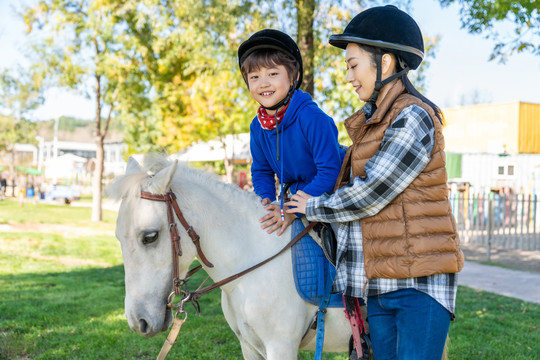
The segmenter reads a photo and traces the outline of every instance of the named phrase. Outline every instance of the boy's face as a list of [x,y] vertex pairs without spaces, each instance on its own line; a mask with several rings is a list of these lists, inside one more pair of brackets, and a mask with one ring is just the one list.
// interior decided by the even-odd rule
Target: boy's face
[[[265,107],[270,107],[276,104],[283,99],[284,99],[292,85],[287,69],[282,65],[278,65],[269,68],[263,67],[259,67],[258,69],[247,74],[249,89],[252,96],[256,101]],[[268,110],[268,114],[275,112]]]

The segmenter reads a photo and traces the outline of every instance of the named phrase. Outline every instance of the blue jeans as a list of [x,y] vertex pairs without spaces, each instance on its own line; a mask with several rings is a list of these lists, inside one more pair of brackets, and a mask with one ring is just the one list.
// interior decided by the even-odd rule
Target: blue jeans
[[367,314],[373,351],[376,360],[388,360],[392,359],[407,360],[441,360],[451,318],[450,312],[430,296],[415,289],[410,288],[387,293],[381,295],[368,297],[367,306]]

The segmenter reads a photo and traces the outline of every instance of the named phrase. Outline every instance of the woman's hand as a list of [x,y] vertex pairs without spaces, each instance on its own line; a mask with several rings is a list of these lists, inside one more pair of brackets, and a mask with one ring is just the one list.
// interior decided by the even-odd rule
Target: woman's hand
[[312,196],[300,190],[290,198],[290,201],[285,204],[285,205],[289,208],[285,211],[290,214],[293,213],[300,213],[305,214],[306,210],[307,200],[312,197]]
[[[278,205],[270,204],[265,207],[269,212],[269,213],[260,219],[260,223],[264,223],[260,226],[263,229],[271,228],[267,230],[268,235],[279,229],[277,234],[279,237],[294,220],[296,216],[294,214],[284,213],[284,221],[282,221],[281,216],[281,207]],[[263,205],[265,205],[264,202],[267,199],[263,200]],[[286,210],[286,208],[283,209]]]

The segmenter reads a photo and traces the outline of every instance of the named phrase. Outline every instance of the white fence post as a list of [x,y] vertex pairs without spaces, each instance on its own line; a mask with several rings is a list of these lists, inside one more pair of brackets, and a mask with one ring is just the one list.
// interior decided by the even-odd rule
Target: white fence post
[[490,193],[490,195],[488,195],[488,214],[487,235],[487,262],[490,262],[491,252],[492,233],[493,223],[493,198]]
[[529,196],[522,194],[493,196],[494,194],[485,195],[481,194],[468,194],[468,196],[458,192],[452,192],[450,196],[452,211],[456,219],[458,232],[464,244],[471,243],[486,245],[487,251],[487,260],[490,261],[492,251],[494,246],[499,247],[526,250],[540,250],[540,226],[537,225],[540,220],[540,214],[538,214],[538,198],[536,194]]

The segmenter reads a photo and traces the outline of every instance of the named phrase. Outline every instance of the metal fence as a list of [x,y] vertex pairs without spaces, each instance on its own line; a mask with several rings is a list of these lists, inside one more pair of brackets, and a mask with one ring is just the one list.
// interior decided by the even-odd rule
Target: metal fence
[[489,258],[490,247],[495,245],[502,248],[526,250],[540,250],[540,215],[538,211],[539,198],[535,195],[516,194],[508,195],[494,193],[486,194],[471,194],[466,196],[462,193],[451,193],[450,198],[461,241],[466,244],[472,243],[486,246]]

